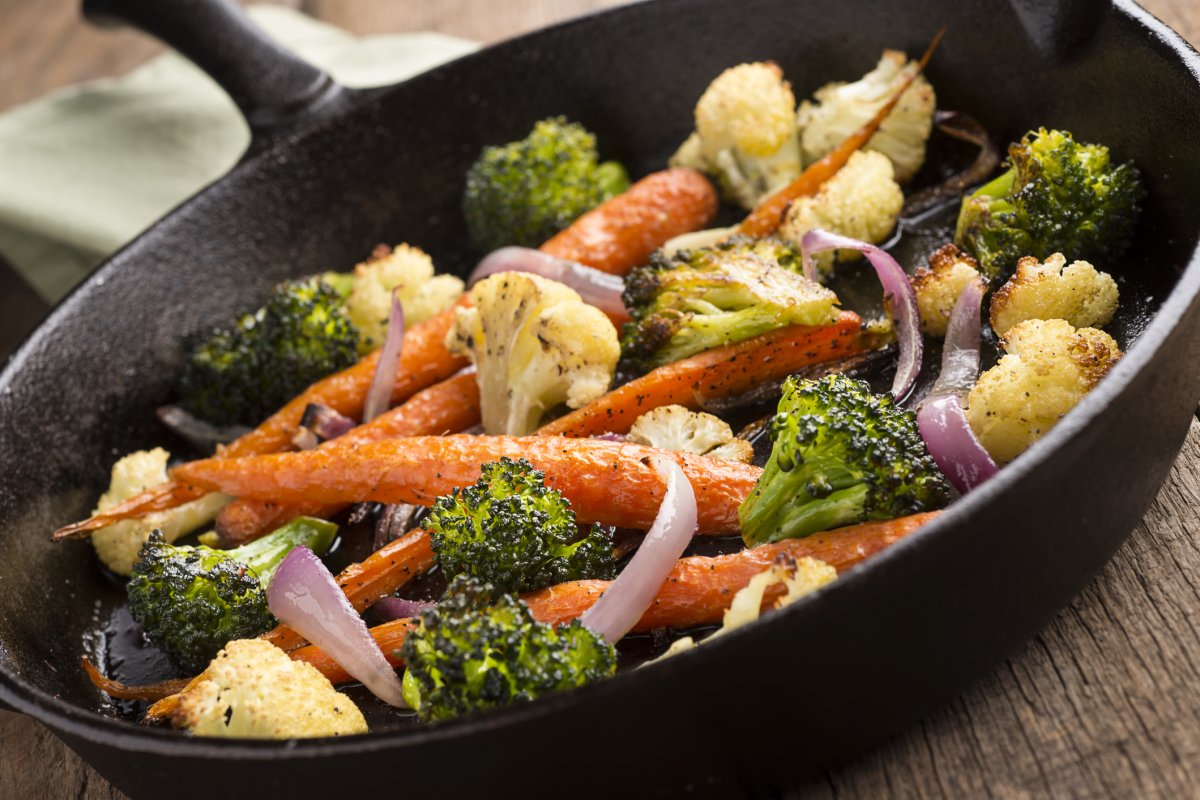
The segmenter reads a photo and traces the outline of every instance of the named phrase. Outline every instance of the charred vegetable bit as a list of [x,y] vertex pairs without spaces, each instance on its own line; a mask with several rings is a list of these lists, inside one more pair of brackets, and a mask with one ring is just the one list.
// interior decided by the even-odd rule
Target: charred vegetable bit
[[268,608],[265,589],[276,568],[293,548],[303,545],[319,554],[327,551],[338,530],[335,524],[311,518],[300,518],[254,542],[226,552],[203,546],[175,546],[166,543],[161,532],[154,532],[143,547],[127,587],[131,614],[142,626],[148,638],[184,668],[198,673],[230,640],[252,638],[270,629],[276,623]]
[[604,201],[628,188],[629,180],[624,168],[616,162],[599,162],[594,135],[578,124],[557,116],[537,122],[526,138],[503,145],[485,148],[467,173],[463,207],[470,238],[479,249],[490,251],[506,245],[536,247],[565,228],[575,219]]
[[911,412],[897,407],[889,395],[874,395],[867,384],[836,374],[813,381],[789,379],[771,426],[773,449],[760,479],[739,510],[743,538],[748,546],[808,535],[847,524],[869,520],[884,520],[942,507],[950,498],[949,486],[927,452]]
[[596,525],[582,538],[569,502],[557,491],[546,488],[543,473],[524,460],[503,459],[482,466],[482,475],[475,485],[453,491],[437,500],[425,524],[429,530],[439,565],[448,576],[463,574],[485,581],[505,592],[531,591],[562,582],[587,578],[611,579],[615,573],[612,542],[601,526]]
[[262,308],[239,318],[232,328],[219,331],[190,354],[180,386],[181,405],[188,411],[215,425],[256,425],[316,381],[356,363],[358,332],[343,311],[343,301],[334,289],[317,279],[281,284]]
[[791,245],[775,238],[759,239],[737,236],[711,247],[679,251],[669,257],[656,252],[647,266],[634,269],[627,280],[623,299],[635,320],[624,327],[622,343],[622,369],[638,374],[719,346],[741,342],[766,332],[791,325],[822,325],[833,321],[837,315],[835,293],[801,276],[799,252]]
[[617,663],[614,648],[576,621],[557,628],[534,621],[527,605],[510,595],[495,595],[493,587],[463,576],[453,581],[437,607],[421,614],[420,626],[408,634],[401,651],[407,669],[403,681],[405,699],[424,720],[444,720],[487,709],[535,699],[544,694],[573,688],[613,675]]
[[1077,142],[1069,132],[1043,129],[1030,132],[1009,148],[1009,170],[964,199],[957,224],[956,243],[972,251],[988,278],[996,279],[1012,271],[1020,257],[1033,256],[1042,259],[1060,251],[1070,260],[1096,258],[1111,262],[1128,244],[1144,193],[1139,173],[1132,163],[1113,165],[1106,146]]

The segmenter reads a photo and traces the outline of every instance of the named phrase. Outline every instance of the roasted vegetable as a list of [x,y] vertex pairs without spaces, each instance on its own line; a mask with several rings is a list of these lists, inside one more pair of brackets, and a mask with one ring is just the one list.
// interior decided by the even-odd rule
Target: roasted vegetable
[[563,404],[575,409],[603,394],[610,384],[620,352],[615,328],[602,311],[584,303],[576,292],[564,285],[531,274],[506,272],[495,274],[477,283],[469,292],[471,306],[456,308],[455,325],[446,343],[451,353],[467,355],[476,365],[484,430],[490,434],[525,435],[535,430],[549,411]]
[[890,395],[874,395],[866,383],[836,374],[813,381],[788,379],[777,412],[771,421],[772,451],[761,477],[738,511],[743,538],[748,546],[802,536],[860,521],[884,520],[942,507],[949,500],[950,491],[917,430],[914,414],[896,406]]
[[777,239],[753,239],[737,236],[711,247],[677,252],[669,257],[655,253],[649,265],[633,270],[627,280],[623,298],[634,320],[625,326],[622,339],[622,364],[629,371],[643,372],[706,350],[747,340],[770,330],[795,325],[823,325],[837,317],[837,295],[798,274],[798,253],[790,244]]
[[347,315],[359,332],[359,351],[365,353],[381,346],[384,340],[394,290],[401,302],[407,327],[419,324],[451,306],[464,290],[463,280],[451,275],[435,275],[432,259],[419,248],[401,244],[394,248],[382,245],[376,248],[370,259],[356,266],[346,302]]
[[[828,84],[815,92],[815,102],[805,101],[801,103],[797,116],[805,162],[809,163],[830,153],[844,140],[872,118],[888,101],[907,78],[918,69],[917,62],[909,61],[903,52],[885,50],[875,68],[856,82]],[[931,133],[936,103],[934,89],[923,76],[918,76],[904,92],[898,103],[867,142],[864,149],[887,155],[895,169],[896,179],[903,183],[912,179],[924,162],[926,143]]]
[[525,460],[505,459],[482,465],[481,477],[473,486],[457,489],[437,500],[426,522],[439,565],[448,577],[465,574],[490,584],[504,593],[530,591],[561,582],[586,578],[613,578],[615,571],[612,541],[598,524],[582,537],[569,502],[558,492],[545,487],[543,474]]
[[219,425],[255,425],[317,380],[352,365],[357,359],[358,332],[346,316],[339,294],[317,278],[281,284],[262,308],[239,318],[232,328],[219,331],[193,351],[187,362],[180,385],[181,406],[204,420]]
[[[893,168],[888,159],[879,153],[855,152],[849,158],[846,164],[813,195],[798,198],[790,206],[779,232],[780,236],[799,247],[805,234],[817,228],[875,244],[883,243],[894,230],[904,202],[903,191],[893,178]],[[857,251],[818,252],[815,259],[822,272],[830,272],[836,255],[844,260],[859,257]]]
[[130,611],[149,639],[184,668],[196,672],[202,669],[228,641],[252,638],[270,629],[276,623],[268,608],[265,590],[275,569],[295,546],[305,546],[319,554],[326,552],[336,535],[337,525],[317,519],[300,518],[256,541],[232,550],[222,551],[203,546],[177,546],[166,543],[160,532],[153,532],[143,547],[127,587]]
[[931,336],[945,337],[951,313],[961,293],[970,282],[979,277],[978,266],[974,259],[961,251],[954,244],[947,244],[935,251],[929,258],[929,267],[918,267],[912,278],[912,284],[916,297],[923,331]]
[[662,449],[693,453],[710,457],[749,463],[753,460],[753,448],[748,441],[736,437],[728,424],[712,414],[692,411],[680,405],[672,404],[654,409],[640,416],[634,423],[626,437],[629,441]]
[[1076,328],[1102,327],[1110,321],[1117,310],[1119,295],[1117,284],[1111,276],[1097,270],[1087,261],[1076,261],[1068,266],[1062,253],[1054,253],[1041,264],[1036,258],[1028,257],[1019,260],[1014,275],[993,295],[990,306],[990,322],[995,332],[1002,337],[1016,324],[1031,319],[1063,319]]
[[485,148],[467,173],[463,205],[469,234],[475,246],[482,250],[492,250],[508,245],[536,247],[566,227],[580,215],[629,187],[628,177],[623,167],[615,162],[599,163],[594,136],[578,124],[557,116],[537,122],[526,138],[503,145]]
[[967,419],[980,442],[998,464],[1011,461],[1046,433],[1092,389],[1120,358],[1121,352],[1110,335],[1094,328],[1076,329],[1067,321],[1055,320],[1029,320],[1016,324],[1004,334],[1003,345],[1006,353],[996,365],[982,374],[967,397]]
[[726,198],[751,210],[762,197],[785,185],[799,175],[802,165],[795,115],[795,98],[778,65],[773,62],[756,62],[743,64],[727,69],[710,84],[695,106],[695,131],[670,160],[672,166],[691,167],[715,176]]
[[1069,132],[1044,128],[1030,132],[1009,148],[1009,170],[963,200],[956,231],[956,243],[973,254],[990,280],[1009,274],[1021,257],[1032,256],[1043,259],[1058,251],[1068,259],[1117,259],[1128,244],[1144,193],[1139,173],[1132,163],[1112,165],[1107,146],[1077,142]]
[[286,739],[348,735],[366,733],[367,725],[360,711],[350,698],[334,689],[329,680],[309,664],[292,660],[280,649],[264,641],[251,639],[229,642],[208,665],[200,679],[182,692],[172,715],[172,724],[195,735],[213,737]]
[[443,720],[531,699],[553,692],[577,687],[614,674],[617,656],[613,647],[576,621],[556,628],[535,621],[526,605],[511,595],[495,595],[492,587],[462,576],[452,582],[445,596],[434,609],[422,613],[420,626],[408,634],[401,652],[407,668],[403,681],[405,698],[423,720]]

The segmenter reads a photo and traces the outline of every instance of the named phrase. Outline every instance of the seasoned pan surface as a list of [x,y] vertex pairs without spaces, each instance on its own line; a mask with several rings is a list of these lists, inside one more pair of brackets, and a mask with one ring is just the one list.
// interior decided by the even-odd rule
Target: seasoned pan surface
[[[294,133],[278,127],[243,164],[121,252],[60,306],[0,374],[0,617],[0,698],[46,721],[118,785],[136,796],[202,796],[220,788],[242,795],[269,787],[336,788],[348,773],[370,787],[393,789],[397,765],[426,764],[437,769],[404,769],[405,790],[590,793],[631,786],[672,791],[769,787],[851,754],[895,731],[957,690],[1034,632],[1103,563],[1139,518],[1181,443],[1198,391],[1195,305],[1200,196],[1200,101],[1196,55],[1129,5],[1059,4],[1054,9],[1085,15],[1056,38],[1053,19],[1032,20],[1004,3],[923,2],[921,13],[897,3],[665,1],[595,16],[482,52],[400,86],[331,103],[327,113]],[[562,112],[596,131],[607,152],[640,173],[657,168],[690,128],[692,103],[713,75],[737,61],[774,58],[803,96],[832,76],[864,73],[885,45],[918,51],[939,23],[951,31],[929,72],[942,107],[968,110],[1005,142],[1035,123],[1064,127],[1139,162],[1151,193],[1131,256],[1113,268],[1125,297],[1115,333],[1133,350],[1101,387],[1044,442],[929,528],[815,598],[695,654],[562,697],[438,729],[291,746],[196,741],[96,715],[99,698],[76,667],[84,635],[95,627],[93,598],[110,592],[87,547],[50,545],[48,531],[87,512],[115,455],[161,440],[151,410],[169,395],[187,339],[259,298],[279,279],[351,263],[378,241],[412,241],[428,248],[442,268],[464,272],[472,263],[458,209],[462,175],[482,145],[523,135],[531,120]],[[510,771],[513,743],[550,755],[531,787]],[[613,753],[626,767],[580,779],[569,752]]]

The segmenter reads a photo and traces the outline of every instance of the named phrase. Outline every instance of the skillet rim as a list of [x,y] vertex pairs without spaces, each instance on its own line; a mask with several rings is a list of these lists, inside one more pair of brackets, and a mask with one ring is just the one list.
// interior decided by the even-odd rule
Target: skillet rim
[[[409,730],[372,733],[352,737],[279,741],[200,739],[167,729],[147,727],[82,708],[27,684],[0,664],[0,702],[60,732],[125,752],[239,761],[273,761],[285,758],[315,759],[353,753],[367,755],[377,752],[420,747],[428,743],[481,733],[515,723],[575,710],[583,703],[599,703],[609,692],[619,692],[632,677],[627,671],[607,681],[458,721]],[[1113,399],[1121,395],[1172,334],[1186,313],[1200,301],[1200,242],[1168,295],[1134,344],[1107,377],[1049,433],[988,483],[952,504],[935,519],[817,593],[811,600],[793,605],[713,643],[708,649],[738,647],[733,642],[774,635],[785,625],[803,625],[791,620],[818,613],[836,597],[841,596],[875,573],[896,568],[947,536],[1008,491],[1009,487],[1052,458],[1061,445],[1090,424]],[[232,170],[171,210],[153,225],[103,263],[57,305],[13,353],[0,372],[0,391],[21,371],[35,343],[47,334],[53,322],[72,308],[82,290],[103,279],[125,255],[141,246],[145,239],[187,214],[227,178],[326,125],[337,123],[339,115],[249,150]],[[1173,64],[1185,70],[1200,93],[1200,53],[1170,27],[1131,0],[1112,0],[1112,11],[1132,24],[1152,48],[1163,49]],[[549,31],[585,24],[594,17],[617,15],[649,4],[650,0],[636,0],[628,5],[595,11],[468,54],[421,75],[433,74],[451,65],[501,48],[516,47]],[[686,653],[650,668],[659,681],[696,663],[694,654]],[[376,89],[346,90],[354,99],[348,110],[406,82]],[[681,5],[687,0],[656,0]]]

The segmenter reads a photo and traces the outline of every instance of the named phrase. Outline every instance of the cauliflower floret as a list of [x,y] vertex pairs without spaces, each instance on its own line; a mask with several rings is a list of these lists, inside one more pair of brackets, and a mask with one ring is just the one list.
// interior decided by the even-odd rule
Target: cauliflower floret
[[[903,192],[894,179],[892,165],[888,158],[878,153],[855,152],[844,167],[822,186],[816,195],[797,199],[790,207],[780,232],[781,236],[799,247],[804,234],[816,227],[842,235],[876,244],[885,241],[894,228],[904,201]],[[827,251],[816,255],[817,266],[827,274],[834,263],[835,252],[839,260],[859,258],[857,251]]]
[[753,458],[753,449],[749,442],[736,438],[730,426],[718,417],[704,412],[694,412],[680,405],[667,405],[652,410],[640,416],[633,424],[627,436],[628,441],[663,449],[697,454],[715,458],[750,463]]
[[454,303],[464,290],[463,280],[450,275],[435,275],[431,258],[418,248],[402,244],[393,249],[385,245],[378,246],[367,261],[357,265],[354,271],[355,280],[346,303],[349,318],[359,331],[361,352],[368,352],[382,345],[386,333],[393,289],[397,289],[407,326],[411,327],[439,313]]
[[716,176],[728,198],[751,210],[761,198],[791,181],[799,174],[802,166],[795,116],[795,98],[778,65],[772,62],[745,63],[728,69],[710,84],[695,106],[696,129],[671,159],[671,165],[692,167]]
[[507,272],[490,276],[470,289],[471,307],[455,309],[455,324],[447,336],[447,347],[452,353],[468,356],[477,366],[483,427],[488,434],[526,435],[536,430],[547,412],[563,403],[575,409],[607,392],[621,351],[615,327],[599,309],[583,302],[578,293],[564,285],[532,274]]
[[952,244],[947,244],[935,251],[929,258],[929,267],[921,267],[916,270],[912,280],[923,331],[931,336],[945,337],[950,315],[960,295],[969,283],[981,277],[975,260]]
[[[724,615],[722,627],[713,633],[708,639],[722,635],[755,621],[760,617],[767,590],[780,583],[784,584],[784,593],[769,607],[776,609],[786,606],[830,583],[837,578],[836,569],[827,563],[810,557],[804,557],[792,563],[786,561],[778,562],[752,577],[746,585],[736,593]],[[684,637],[675,641],[657,660],[691,649],[697,645],[693,637]]]
[[1111,336],[1095,328],[1075,328],[1065,320],[1026,320],[1010,328],[1002,341],[1007,354],[993,367],[982,374],[968,396],[967,419],[982,445],[998,463],[1008,463],[1044,435],[1087,394],[1120,358],[1121,352]]
[[172,716],[173,724],[199,736],[282,739],[337,736],[367,733],[368,727],[361,712],[349,697],[336,691],[328,679],[310,664],[293,660],[277,647],[260,639],[230,641],[217,655],[200,678],[181,693],[178,705]]
[[1062,319],[1077,327],[1102,327],[1111,320],[1117,308],[1119,296],[1118,287],[1110,275],[1098,271],[1087,261],[1076,261],[1067,267],[1064,254],[1054,253],[1040,265],[1035,257],[1026,257],[1019,260],[1014,274],[993,296],[990,306],[990,322],[996,333],[1002,336],[1015,325],[1028,319]]
[[[90,538],[100,560],[115,573],[128,577],[143,545],[153,529],[161,529],[168,543],[173,542],[185,534],[211,522],[221,508],[231,500],[229,496],[218,493],[213,493],[169,510],[151,513],[139,519],[124,520],[94,531]],[[147,451],[138,451],[125,456],[114,464],[109,489],[99,500],[93,514],[104,512],[147,489],[166,482],[169,454],[165,449],[157,448]]]
[[[876,67],[855,83],[830,83],[813,94],[816,102],[804,101],[800,106],[796,120],[800,129],[804,161],[810,163],[826,155],[873,117],[892,95],[904,78],[917,67],[916,62],[908,61],[902,52],[885,49]],[[905,184],[917,173],[924,161],[927,141],[931,133],[936,103],[934,89],[923,76],[918,76],[866,145],[866,149],[883,153],[893,162],[897,180]]]

